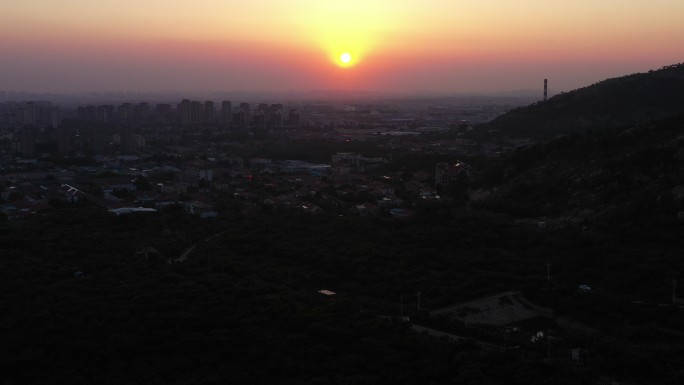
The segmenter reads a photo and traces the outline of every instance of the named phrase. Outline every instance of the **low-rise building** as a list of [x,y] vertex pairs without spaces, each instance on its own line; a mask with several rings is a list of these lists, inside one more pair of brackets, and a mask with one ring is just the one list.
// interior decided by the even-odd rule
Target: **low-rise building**
[[464,177],[468,177],[472,175],[473,171],[472,167],[462,161],[458,161],[454,164],[442,163],[437,164],[435,172],[435,185],[447,185],[455,182]]

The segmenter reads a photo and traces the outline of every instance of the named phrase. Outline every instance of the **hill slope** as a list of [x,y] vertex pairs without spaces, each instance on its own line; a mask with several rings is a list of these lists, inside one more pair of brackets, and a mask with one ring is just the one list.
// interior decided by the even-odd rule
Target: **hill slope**
[[483,174],[484,187],[498,191],[489,200],[491,208],[517,216],[530,217],[560,217],[571,218],[580,222],[607,215],[614,216],[615,212],[630,213],[632,219],[660,216],[674,218],[678,211],[684,210],[684,173],[681,166],[684,155],[684,113],[661,121],[639,125],[605,129],[581,134],[574,134],[545,143],[519,149],[510,156],[492,164],[490,169]]
[[665,118],[684,111],[684,64],[676,64],[646,73],[641,73],[610,79],[582,88],[555,96],[545,102],[539,102],[529,106],[516,109],[493,120],[484,128],[501,131],[505,135],[548,139],[560,135],[581,132],[594,129],[644,123]]

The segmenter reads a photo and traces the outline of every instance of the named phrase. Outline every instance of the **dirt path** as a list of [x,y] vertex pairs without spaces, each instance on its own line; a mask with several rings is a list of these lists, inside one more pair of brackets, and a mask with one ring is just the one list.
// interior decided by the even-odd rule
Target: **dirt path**
[[189,248],[184,251],[178,258],[172,260],[173,263],[177,263],[185,261],[189,255],[193,252],[197,245],[196,243]]
[[492,349],[501,350],[505,348],[503,346],[485,342],[481,341],[471,338],[463,336],[457,335],[415,324],[411,324],[412,329],[417,332],[423,333],[427,333],[428,335],[440,338],[441,337],[446,337],[453,341],[457,341],[460,342],[468,340],[474,341],[478,344],[484,349]]
[[212,235],[201,241],[199,241],[188,248],[177,258],[173,259],[170,259],[166,262],[171,263],[179,263],[185,261],[189,256],[195,249],[200,242],[208,242],[211,240],[228,232],[228,230],[226,230]]

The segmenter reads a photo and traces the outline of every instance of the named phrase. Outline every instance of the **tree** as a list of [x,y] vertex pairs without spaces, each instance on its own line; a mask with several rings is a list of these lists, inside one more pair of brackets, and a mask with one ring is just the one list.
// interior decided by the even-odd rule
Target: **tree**
[[134,184],[139,191],[148,191],[152,189],[152,187],[149,181],[146,177],[142,176],[139,176],[135,179]]

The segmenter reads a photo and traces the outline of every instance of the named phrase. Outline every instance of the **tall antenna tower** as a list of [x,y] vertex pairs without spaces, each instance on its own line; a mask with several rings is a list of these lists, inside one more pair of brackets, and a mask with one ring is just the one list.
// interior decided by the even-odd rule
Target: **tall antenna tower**
[[547,101],[548,93],[548,79],[544,79],[544,90],[543,101],[545,102]]

